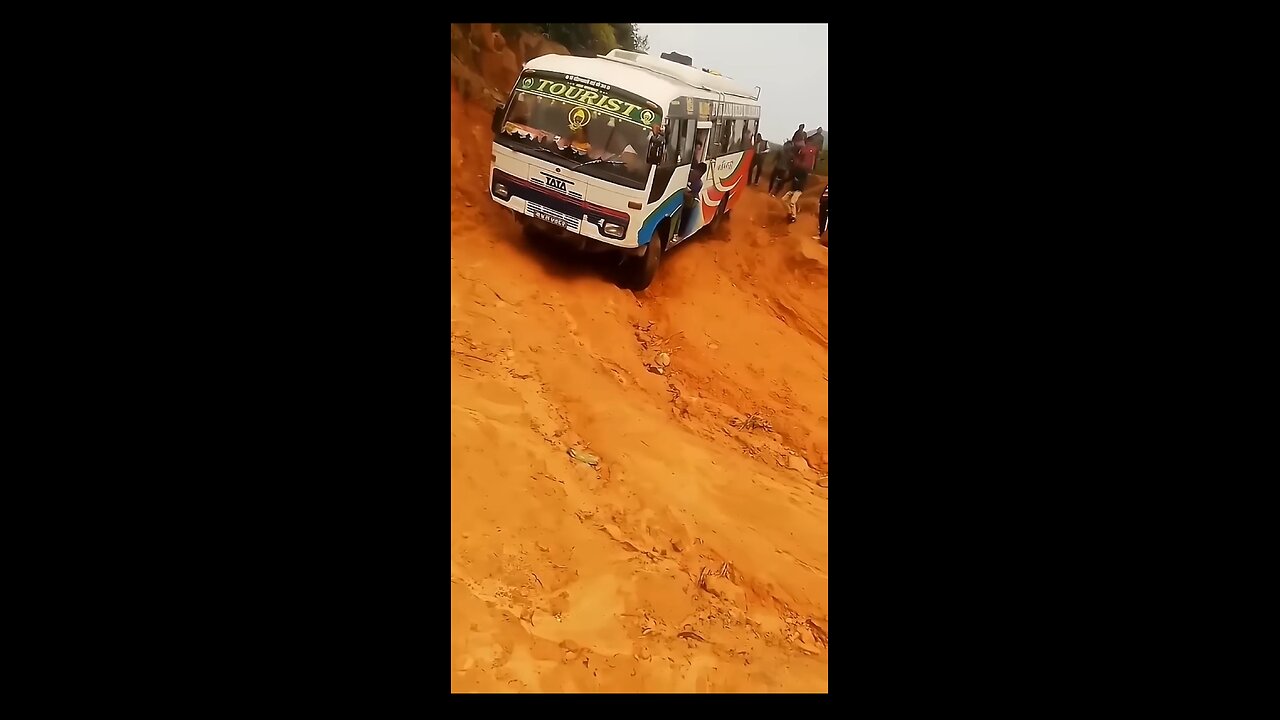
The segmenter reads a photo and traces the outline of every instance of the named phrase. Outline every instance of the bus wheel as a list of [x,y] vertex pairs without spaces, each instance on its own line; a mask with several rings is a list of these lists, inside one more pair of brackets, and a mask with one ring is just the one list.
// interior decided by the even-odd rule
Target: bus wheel
[[667,224],[660,233],[655,232],[642,255],[631,260],[626,269],[628,274],[627,285],[632,291],[640,291],[645,289],[649,286],[656,274],[663,254],[664,239],[669,236],[671,225]]

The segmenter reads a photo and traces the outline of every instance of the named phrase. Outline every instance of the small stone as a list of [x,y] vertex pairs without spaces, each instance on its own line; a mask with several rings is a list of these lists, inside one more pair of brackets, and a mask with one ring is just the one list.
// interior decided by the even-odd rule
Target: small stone
[[568,454],[573,458],[594,467],[598,466],[600,461],[599,457],[589,451],[581,450],[574,448],[570,448]]
[[647,647],[642,646],[639,651],[638,656],[640,660],[646,660],[650,658],[651,654]]
[[720,575],[711,575],[706,578],[705,586],[708,592],[730,603],[742,606],[746,606],[746,594],[744,590]]
[[685,546],[680,540],[676,539],[671,539],[670,542],[672,549],[677,552],[683,552]]
[[670,355],[665,352],[660,352],[656,358],[656,362],[658,366],[665,367],[670,365],[671,359]]
[[810,470],[810,467],[804,458],[796,455],[791,455],[788,459],[788,464],[790,468],[799,472],[804,472]]

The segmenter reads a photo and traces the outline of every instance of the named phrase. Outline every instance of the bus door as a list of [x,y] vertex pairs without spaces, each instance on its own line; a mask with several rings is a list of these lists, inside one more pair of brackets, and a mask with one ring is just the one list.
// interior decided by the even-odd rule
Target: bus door
[[712,163],[708,158],[710,154],[709,142],[712,125],[711,121],[699,121],[697,124],[695,144],[695,148],[700,147],[700,150],[695,149],[695,161],[701,161],[706,163],[707,169],[702,179],[704,187],[707,181],[713,176],[712,171]]

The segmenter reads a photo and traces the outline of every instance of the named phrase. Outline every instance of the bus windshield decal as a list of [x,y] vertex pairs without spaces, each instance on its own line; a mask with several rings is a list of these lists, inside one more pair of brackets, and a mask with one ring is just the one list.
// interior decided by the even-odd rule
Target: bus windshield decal
[[569,101],[576,105],[591,109],[594,113],[604,114],[648,128],[652,126],[658,117],[657,113],[650,108],[619,96],[611,87],[606,90],[604,84],[588,85],[575,76],[563,75],[563,80],[528,75],[519,82],[518,90],[551,99]]

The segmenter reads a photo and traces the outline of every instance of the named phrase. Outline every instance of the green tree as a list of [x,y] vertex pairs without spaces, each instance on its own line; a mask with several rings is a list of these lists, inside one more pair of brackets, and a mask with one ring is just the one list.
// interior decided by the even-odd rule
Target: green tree
[[612,25],[605,23],[590,23],[591,39],[590,49],[600,54],[606,54],[613,49],[620,47],[617,36]]
[[639,34],[638,26],[633,23],[611,23],[619,48],[626,50],[642,52],[647,52],[648,48],[648,42],[647,37]]
[[593,38],[589,24],[577,23],[549,23],[543,25],[544,31],[550,39],[563,45],[572,52],[577,52],[593,50],[592,44]]

